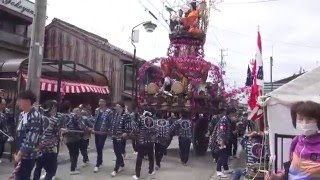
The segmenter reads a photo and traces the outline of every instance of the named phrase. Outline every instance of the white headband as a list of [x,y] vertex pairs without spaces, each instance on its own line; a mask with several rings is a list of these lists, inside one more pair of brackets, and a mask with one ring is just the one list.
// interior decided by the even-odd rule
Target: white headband
[[148,116],[152,116],[152,113],[148,111],[144,111],[143,114],[143,116],[150,115]]

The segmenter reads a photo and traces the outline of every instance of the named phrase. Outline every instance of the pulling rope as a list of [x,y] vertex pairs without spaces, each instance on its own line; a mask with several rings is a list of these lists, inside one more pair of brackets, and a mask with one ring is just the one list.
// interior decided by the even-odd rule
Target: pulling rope
[[[64,129],[66,130],[61,130],[65,132],[63,133],[83,133],[81,134],[85,133],[88,133],[88,131],[78,130],[70,130]],[[111,135],[111,133],[109,132],[96,131],[90,132],[89,130],[90,134],[108,135]],[[132,130],[128,133],[130,134],[133,134],[134,130]]]
[[9,142],[13,141],[13,137],[11,136],[10,136],[0,129],[0,133],[1,133],[10,139],[8,139]]

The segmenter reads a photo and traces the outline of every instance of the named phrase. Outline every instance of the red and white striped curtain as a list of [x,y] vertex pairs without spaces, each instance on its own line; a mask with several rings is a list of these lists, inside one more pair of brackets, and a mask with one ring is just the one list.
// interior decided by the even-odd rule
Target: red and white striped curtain
[[[87,84],[72,82],[61,81],[61,87],[60,92],[62,93],[66,93],[66,94],[70,93],[74,94],[75,93],[92,93],[105,94],[109,94],[110,92],[108,86],[100,86]],[[40,83],[40,90],[42,91],[57,92],[58,85],[57,82],[58,81],[46,79],[41,78]],[[27,75],[23,75],[24,80],[27,81]]]

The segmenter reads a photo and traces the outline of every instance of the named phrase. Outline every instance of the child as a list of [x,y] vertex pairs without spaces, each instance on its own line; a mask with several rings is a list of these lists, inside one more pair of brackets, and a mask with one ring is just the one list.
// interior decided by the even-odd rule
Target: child
[[[215,153],[216,153],[218,157],[217,166],[217,176],[223,178],[227,178],[228,176],[224,173],[225,172],[227,171],[229,171],[228,162],[229,152],[227,148],[227,142],[228,144],[226,137],[222,135],[218,136],[217,142],[219,146],[219,147]],[[223,166],[224,171],[223,173],[222,171],[221,168]]]
[[281,179],[320,179],[320,155],[319,151],[320,147],[320,135],[319,131],[320,127],[320,104],[310,101],[305,102],[301,101],[294,104],[291,108],[291,112],[292,122],[294,127],[301,132],[301,135],[295,137],[291,143],[290,152],[290,160],[287,167],[291,167],[285,169],[285,171],[278,174],[267,174],[267,179],[274,180]]

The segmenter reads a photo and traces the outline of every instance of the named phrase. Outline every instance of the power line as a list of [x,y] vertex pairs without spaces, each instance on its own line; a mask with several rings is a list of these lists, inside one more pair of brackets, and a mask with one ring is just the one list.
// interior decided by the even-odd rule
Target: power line
[[213,34],[215,38],[219,44],[222,49],[223,49],[223,47],[216,35],[214,31],[213,30]]
[[159,21],[157,17],[140,1],[142,0],[138,0],[139,4],[146,10],[144,11],[148,11],[148,12],[155,20],[159,22],[160,25],[164,27],[168,32],[169,30],[169,28],[161,23],[161,21]]
[[254,56],[254,54],[248,54],[238,51],[232,49],[228,49],[228,51],[235,53],[244,55],[249,56]]
[[255,4],[262,3],[266,3],[278,1],[280,0],[258,0],[260,1],[256,1],[242,2],[235,2],[231,3],[233,2],[227,3],[221,3],[224,4],[228,5],[239,4]]
[[[165,21],[166,24],[169,25],[167,21],[169,20],[165,19],[164,15],[162,14],[164,13],[159,12],[161,11],[159,10],[158,9],[153,3],[152,4],[150,0],[147,0],[150,5],[155,9],[156,9],[156,10],[164,21]],[[164,6],[163,4],[163,8],[164,10]]]
[[165,0],[170,7],[172,8],[172,5],[167,1],[169,0]]
[[[279,41],[273,40],[262,38],[263,41],[267,41],[271,42],[284,44],[300,47],[311,48],[316,49],[320,49],[320,47],[317,47],[304,44],[298,43],[300,44],[296,43],[289,42],[283,41]],[[255,36],[251,35],[240,32],[233,31],[228,29],[221,28],[216,26],[209,26],[212,27],[217,28],[223,31],[229,32],[235,34],[252,38],[258,38]]]

